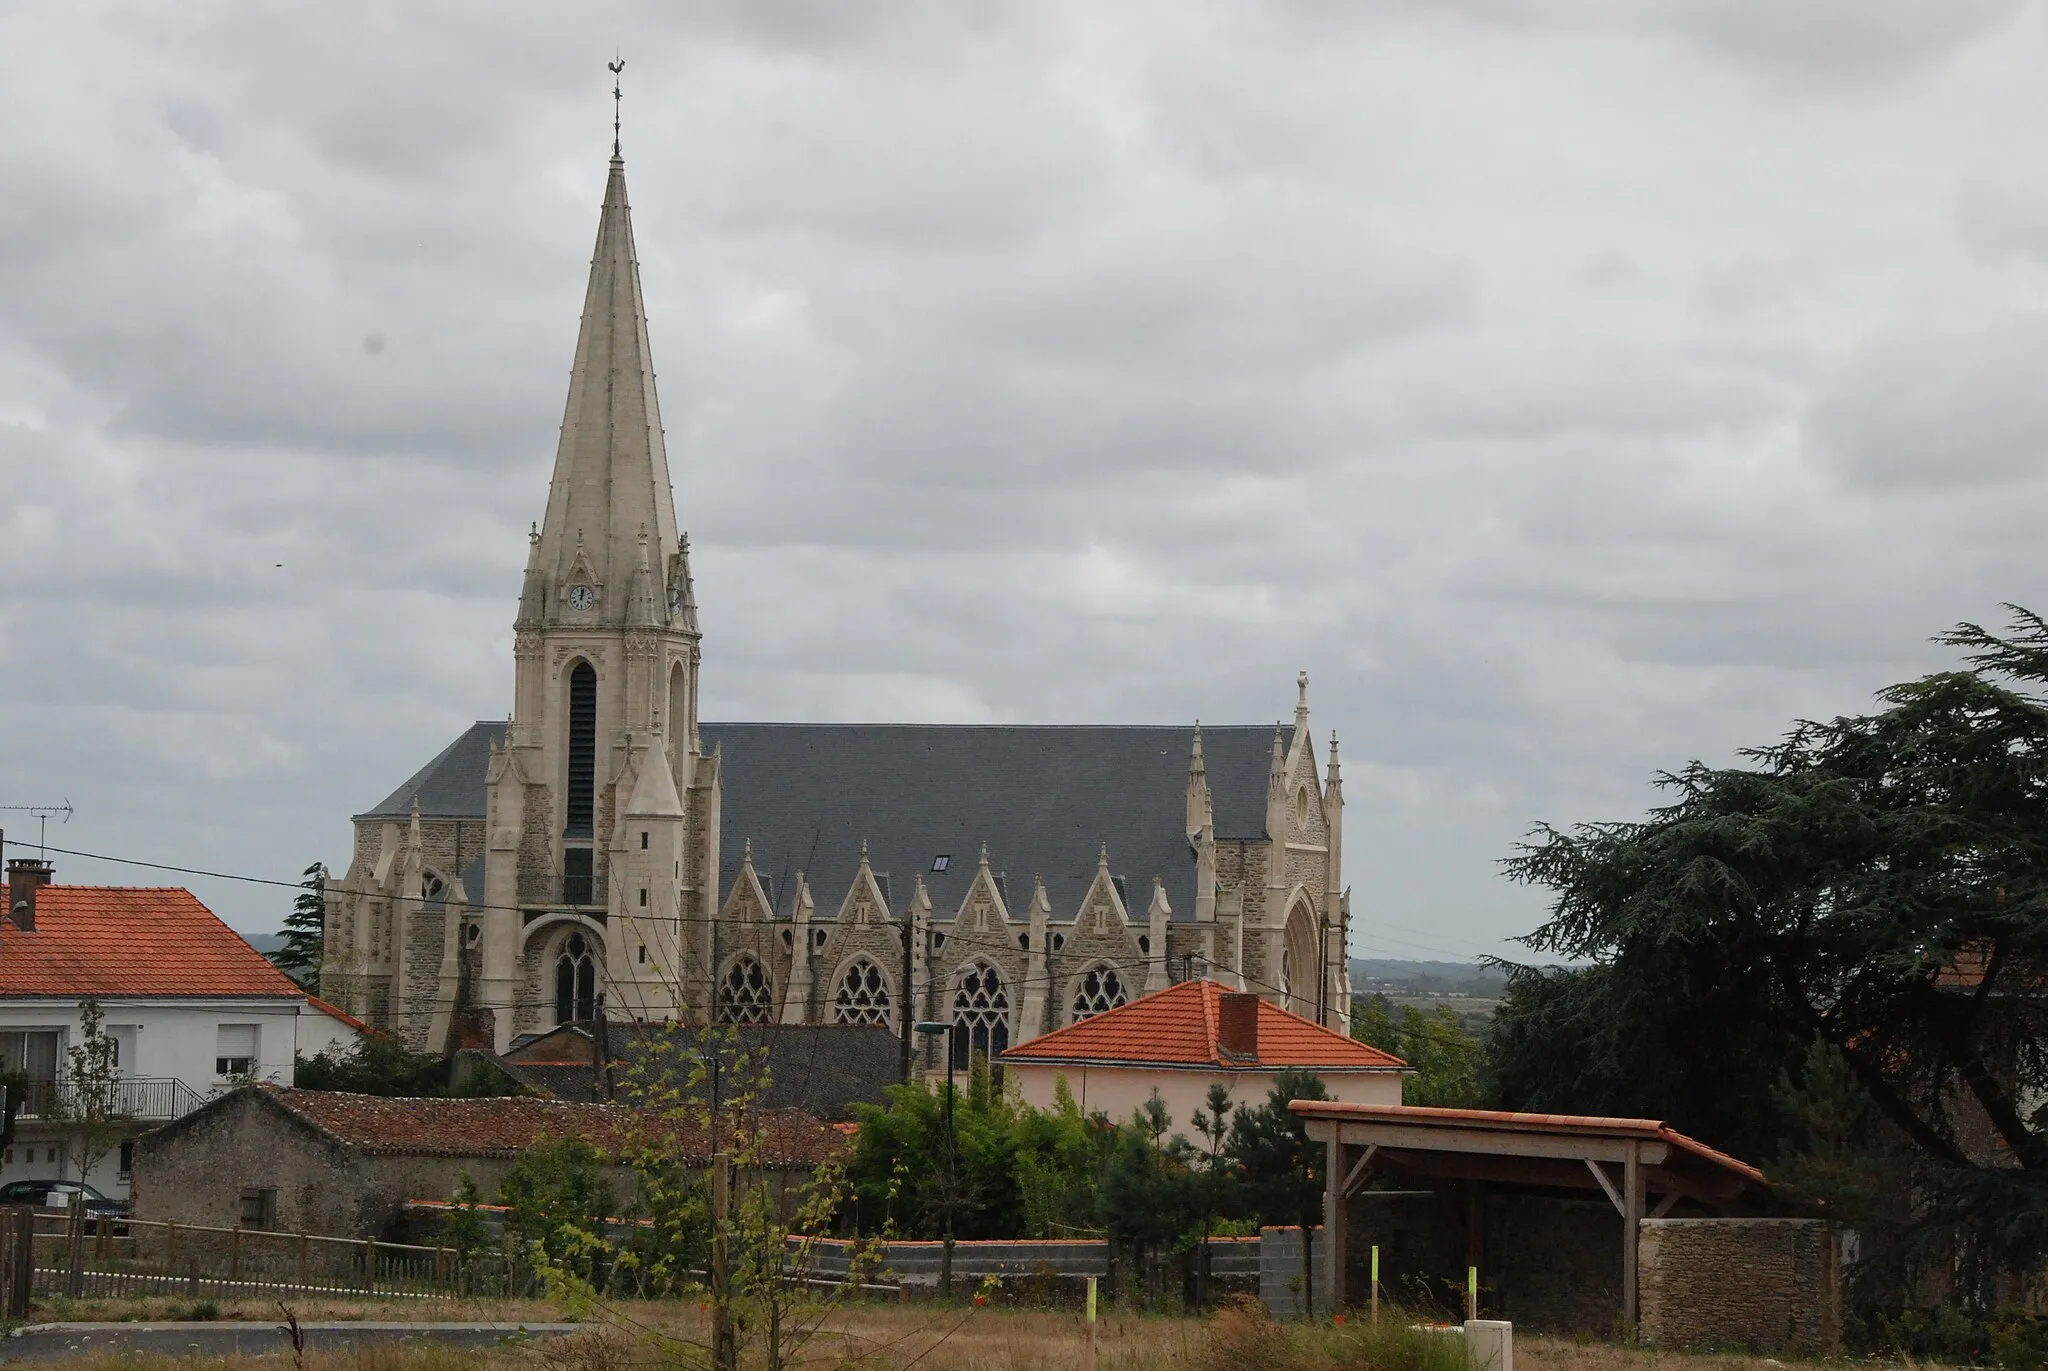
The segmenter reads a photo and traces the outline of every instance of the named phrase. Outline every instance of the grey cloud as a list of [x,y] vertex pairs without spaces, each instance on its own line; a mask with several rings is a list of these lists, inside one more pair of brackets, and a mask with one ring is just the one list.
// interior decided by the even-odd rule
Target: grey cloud
[[1941,489],[1978,484],[2035,481],[2043,474],[2042,455],[2048,451],[2048,390],[2041,381],[2048,368],[2048,313],[2003,311],[1963,323],[1917,318],[1861,347],[1817,393],[1807,427],[1816,450],[1844,479],[1881,488]]
[[[10,736],[10,785],[74,795],[73,845],[282,876],[346,851],[346,822],[472,719],[503,714],[524,530],[543,502],[610,131],[605,58],[627,52],[626,147],[681,520],[694,532],[710,714],[729,717],[1261,721],[1291,710],[1293,671],[1309,669],[1317,724],[1345,737],[1360,950],[1490,950],[1540,916],[1540,896],[1501,884],[1494,863],[1529,823],[1637,813],[1653,769],[1774,737],[1791,717],[1861,707],[1873,687],[1943,661],[1927,634],[2011,598],[2044,606],[2033,505],[2042,325],[2018,307],[2041,255],[2026,137],[2037,124],[2043,36],[1991,0],[1885,9],[1544,0],[1326,7],[1186,4],[864,7],[794,1],[769,5],[294,9],[29,6],[0,57],[0,708],[34,725]],[[201,884],[238,927],[274,928],[285,903],[268,891]],[[70,862],[66,875],[129,881],[135,873]]]

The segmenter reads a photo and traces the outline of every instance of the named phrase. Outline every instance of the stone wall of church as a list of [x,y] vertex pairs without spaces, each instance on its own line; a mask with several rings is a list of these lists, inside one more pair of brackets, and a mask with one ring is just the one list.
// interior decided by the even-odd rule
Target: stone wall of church
[[560,893],[552,847],[554,819],[550,790],[546,786],[530,783],[523,787],[522,815],[523,821],[518,857],[518,890],[521,901],[537,903],[556,903]]
[[[1219,840],[1216,845],[1217,876],[1219,888],[1235,888],[1242,900],[1243,950],[1243,972],[1248,990],[1265,991],[1278,984],[1278,968],[1269,966],[1265,939],[1257,934],[1267,926],[1267,872],[1271,846],[1264,840],[1233,841]],[[1228,962],[1228,954],[1219,948],[1219,960]]]

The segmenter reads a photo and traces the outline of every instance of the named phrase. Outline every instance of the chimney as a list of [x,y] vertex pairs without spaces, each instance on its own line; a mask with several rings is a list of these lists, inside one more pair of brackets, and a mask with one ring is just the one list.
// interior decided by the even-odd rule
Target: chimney
[[46,860],[31,858],[12,858],[7,861],[8,914],[22,931],[34,931],[37,891],[52,883],[53,868]]
[[1256,1062],[1258,1058],[1258,1011],[1260,999],[1256,993],[1225,992],[1220,995],[1218,1039],[1219,1050],[1226,1060],[1238,1062]]

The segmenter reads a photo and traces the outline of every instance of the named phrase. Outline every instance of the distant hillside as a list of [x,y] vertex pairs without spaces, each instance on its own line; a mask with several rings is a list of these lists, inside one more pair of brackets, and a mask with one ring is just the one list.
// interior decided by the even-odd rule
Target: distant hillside
[[1461,996],[1488,999],[1496,998],[1503,992],[1507,977],[1498,968],[1476,963],[1375,959],[1352,959],[1351,966],[1352,987],[1355,994],[1377,993],[1392,996],[1436,997]]
[[243,934],[244,940],[258,952],[268,957],[285,947],[285,934],[281,932],[265,934]]

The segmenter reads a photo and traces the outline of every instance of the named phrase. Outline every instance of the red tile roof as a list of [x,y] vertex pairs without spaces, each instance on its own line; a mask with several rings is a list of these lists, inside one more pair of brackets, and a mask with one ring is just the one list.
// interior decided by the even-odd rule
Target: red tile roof
[[333,1018],[365,1035],[369,1035],[379,1033],[365,1022],[341,1009],[315,996],[309,994],[305,997],[310,1008]]
[[1752,1166],[1679,1132],[1658,1120],[1597,1116],[1583,1116],[1324,1101],[1294,1100],[1288,1108],[1305,1118],[1363,1119],[1424,1125],[1449,1131],[1476,1130],[1587,1137],[1620,1137],[1662,1142],[1758,1184],[1765,1184],[1764,1174]]
[[1225,1057],[1218,1042],[1221,1000],[1228,987],[1207,979],[1182,983],[1010,1048],[1001,1055],[1004,1062],[1112,1063],[1145,1066],[1199,1066],[1225,1070],[1270,1070],[1289,1067],[1353,1071],[1395,1071],[1405,1066],[1399,1059],[1262,1000],[1257,1004],[1257,1059],[1250,1061]]
[[[10,919],[0,923],[0,997],[146,996],[303,998],[304,992],[184,888],[112,887],[52,884],[35,893],[35,931],[23,932]],[[6,886],[0,886],[0,908],[6,907]]]
[[[320,1131],[354,1149],[374,1154],[468,1156],[511,1155],[567,1137],[579,1138],[603,1154],[618,1156],[646,1135],[634,1125],[640,1115],[623,1105],[576,1103],[521,1096],[474,1098],[395,1098],[250,1085]],[[754,1115],[769,1162],[808,1166],[844,1158],[848,1138],[835,1128],[797,1110],[771,1110]],[[709,1157],[713,1151],[703,1130],[683,1129],[672,1144],[677,1154],[692,1159]]]

